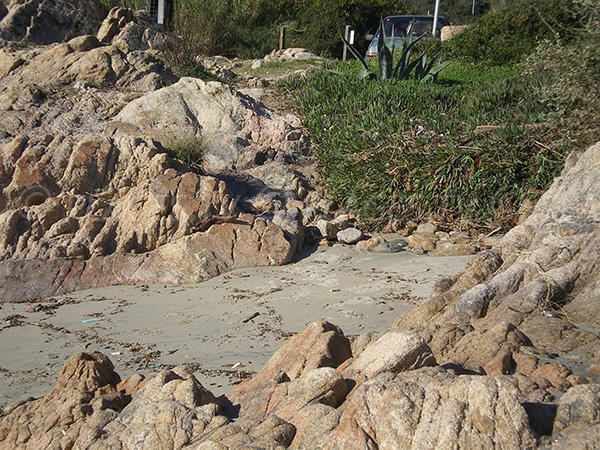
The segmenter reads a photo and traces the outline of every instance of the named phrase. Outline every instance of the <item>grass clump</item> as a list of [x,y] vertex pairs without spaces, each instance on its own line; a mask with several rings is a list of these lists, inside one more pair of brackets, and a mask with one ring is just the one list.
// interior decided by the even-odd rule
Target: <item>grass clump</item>
[[200,169],[201,168],[206,147],[206,143],[202,137],[192,136],[186,137],[166,139],[163,145],[170,155],[184,163],[196,169]]

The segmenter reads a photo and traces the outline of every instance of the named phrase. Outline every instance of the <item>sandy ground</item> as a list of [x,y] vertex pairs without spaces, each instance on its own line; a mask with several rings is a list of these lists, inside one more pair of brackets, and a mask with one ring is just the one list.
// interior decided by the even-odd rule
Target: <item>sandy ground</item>
[[192,367],[201,383],[218,395],[228,390],[233,384],[257,371],[291,334],[302,330],[312,321],[326,319],[340,326],[347,335],[388,330],[394,319],[412,308],[428,295],[434,282],[440,275],[455,273],[463,267],[470,257],[444,257],[418,256],[411,253],[384,254],[360,253],[353,247],[338,245],[331,248],[318,248],[297,262],[284,267],[237,270],[200,284],[174,287],[159,285],[121,286],[89,290],[30,303],[0,304],[0,405],[32,396],[37,397],[47,392],[65,360],[75,352],[96,350],[108,354],[122,378],[138,371],[147,375],[172,366],[187,364]]

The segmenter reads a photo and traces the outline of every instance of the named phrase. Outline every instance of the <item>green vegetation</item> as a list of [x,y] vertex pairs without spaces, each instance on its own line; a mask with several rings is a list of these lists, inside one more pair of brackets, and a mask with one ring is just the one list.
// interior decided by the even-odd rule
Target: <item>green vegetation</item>
[[[363,78],[399,81],[408,79],[412,77],[419,82],[435,81],[437,75],[448,63],[441,63],[441,52],[428,60],[427,52],[423,51],[419,57],[415,58],[411,58],[411,54],[420,41],[427,36],[424,34],[414,37],[412,33],[412,25],[409,25],[406,38],[402,40],[401,48],[397,52],[394,43],[390,48],[387,43],[388,37],[385,32],[383,24],[383,20],[381,20],[382,37],[378,41],[378,49],[377,64],[379,72],[378,74],[372,71],[370,66],[358,51],[342,37],[343,42],[347,45],[349,50],[359,63],[362,68],[359,78]],[[394,63],[394,57],[397,53],[399,56],[398,60]]]
[[358,34],[362,37],[378,21],[380,16],[393,9],[395,3],[390,0],[365,0],[358,2],[350,2],[339,0],[310,0],[306,1],[290,0],[179,0],[176,4],[174,30],[186,40],[195,43],[199,54],[212,55],[216,54],[246,58],[263,56],[277,47],[279,27],[285,25],[288,30],[288,47],[294,46],[305,47],[318,54],[329,55],[338,54],[341,50],[341,44],[338,35],[347,23],[355,24]]
[[477,21],[467,30],[449,42],[447,51],[449,56],[460,57],[472,62],[482,62],[498,65],[520,61],[524,57],[532,53],[540,42],[545,39],[567,43],[575,37],[575,29],[581,26],[581,16],[574,4],[573,0],[517,0],[505,6],[498,8]]
[[568,153],[575,149],[580,149],[599,139],[600,100],[598,35],[597,10],[590,6],[586,11],[586,30],[570,29],[574,34],[569,44],[544,43],[525,61],[505,65],[455,60],[439,75],[438,84],[421,84],[411,81],[375,83],[357,78],[359,63],[335,63],[327,70],[312,73],[307,78],[291,80],[283,87],[291,92],[317,147],[319,168],[333,196],[373,227],[382,226],[393,220],[423,220],[433,215],[438,221],[480,227],[512,227],[519,206],[525,198],[539,196],[559,172]]
[[135,10],[139,10],[144,9],[148,7],[148,1],[142,0],[102,0],[102,2],[105,6],[105,7],[109,9],[117,6],[129,8]]
[[183,138],[168,139],[163,143],[165,147],[171,155],[186,164],[199,170],[202,164],[205,148],[205,141],[200,137],[181,137]]
[[[255,58],[264,56],[277,47],[280,26],[287,26],[287,47],[304,47],[319,55],[337,57],[341,56],[342,46],[339,36],[346,25],[351,25],[356,32],[356,47],[363,53],[366,49],[365,35],[376,31],[381,18],[393,14],[420,14],[433,13],[434,2],[430,0],[282,0],[176,0],[175,5],[173,31],[183,37],[183,47],[172,50],[182,54],[184,60],[189,61],[189,54],[236,56],[243,58]],[[458,23],[467,23],[491,9],[515,0],[478,0],[475,16],[471,15],[471,0],[449,0],[444,2],[441,14]],[[147,0],[102,0],[106,7],[121,6],[137,9],[147,8]]]
[[[404,68],[415,61],[414,55],[443,53],[450,63],[438,76],[437,83],[418,83],[412,77],[387,77],[386,83],[357,77],[363,67],[357,62],[329,63],[322,69],[287,81],[282,88],[292,97],[316,146],[319,168],[333,196],[375,229],[393,221],[422,220],[434,216],[438,221],[477,227],[511,227],[522,200],[540,195],[559,172],[567,154],[600,139],[600,84],[597,77],[600,72],[600,6],[596,0],[491,0],[478,2],[478,15],[491,10],[476,21],[467,31],[445,45],[434,39],[422,39],[405,60]],[[355,26],[361,55],[364,33],[375,31],[382,15],[424,13],[434,4],[423,0],[352,0],[178,0],[174,28],[183,38],[182,47],[173,49],[169,58],[180,67],[180,73],[203,73],[197,62],[199,55],[222,54],[228,56],[261,57],[276,47],[278,27],[287,25],[289,46],[301,46],[323,55],[340,56],[341,42],[339,35],[346,23]],[[180,142],[169,146],[177,157],[192,165],[201,160],[202,142]],[[452,20],[470,20],[470,0],[456,0],[445,4],[441,13]],[[273,65],[272,70],[290,71]]]

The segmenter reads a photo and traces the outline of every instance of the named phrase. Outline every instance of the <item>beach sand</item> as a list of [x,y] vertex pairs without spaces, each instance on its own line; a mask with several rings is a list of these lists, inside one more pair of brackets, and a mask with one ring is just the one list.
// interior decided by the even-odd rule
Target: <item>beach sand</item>
[[122,379],[136,371],[146,375],[181,364],[190,365],[201,383],[217,395],[224,393],[235,383],[259,370],[289,336],[304,329],[312,321],[325,319],[340,326],[346,335],[387,331],[396,317],[410,310],[428,296],[438,276],[454,273],[462,269],[470,257],[444,257],[420,256],[406,252],[392,254],[362,253],[351,246],[336,245],[330,248],[317,247],[289,266],[235,270],[203,283],[181,286],[146,285],[109,287],[83,291],[30,303],[0,303],[0,407],[13,401],[44,395],[52,385],[63,363],[69,356],[82,351],[101,351],[109,356]]

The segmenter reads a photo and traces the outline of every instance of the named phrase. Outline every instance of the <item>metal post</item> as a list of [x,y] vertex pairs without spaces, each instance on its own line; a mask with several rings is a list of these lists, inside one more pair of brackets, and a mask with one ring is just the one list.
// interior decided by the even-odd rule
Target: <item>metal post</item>
[[279,50],[282,50],[286,48],[286,28],[287,27],[283,26],[280,28],[279,43]]
[[473,0],[472,5],[472,15],[475,15],[475,0]]
[[[350,25],[346,25],[345,30],[344,37],[347,43],[349,41],[350,35],[351,26]],[[343,61],[346,61],[347,59],[348,48],[345,42],[344,44],[343,51],[343,55],[342,57]]]
[[438,20],[439,14],[440,0],[436,0],[435,4],[434,17],[433,31],[432,31],[434,38],[437,34],[438,29]]
[[164,25],[165,11],[165,0],[158,0],[158,2],[157,23],[161,25]]

